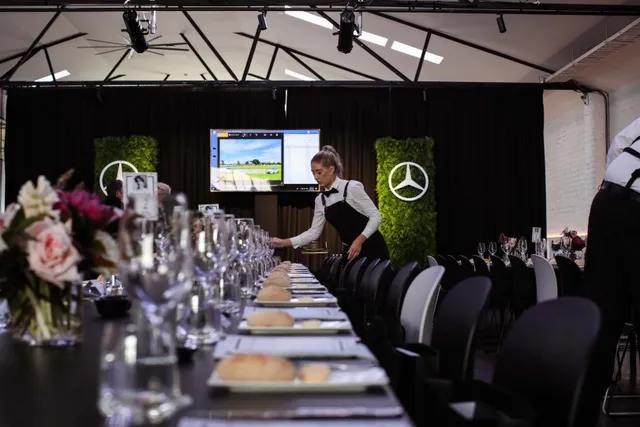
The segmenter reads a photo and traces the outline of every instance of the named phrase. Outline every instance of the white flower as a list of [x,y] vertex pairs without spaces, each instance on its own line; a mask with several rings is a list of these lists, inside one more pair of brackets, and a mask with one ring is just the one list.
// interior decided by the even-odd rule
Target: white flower
[[57,219],[60,213],[52,209],[53,205],[59,201],[58,195],[49,182],[44,176],[39,176],[35,188],[31,180],[24,184],[20,190],[18,197],[18,201],[22,206],[26,218],[32,218],[43,214],[51,217]]

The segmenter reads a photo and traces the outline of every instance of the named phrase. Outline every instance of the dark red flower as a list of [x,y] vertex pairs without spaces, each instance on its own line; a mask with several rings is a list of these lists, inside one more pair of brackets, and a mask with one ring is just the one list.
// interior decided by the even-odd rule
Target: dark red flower
[[572,250],[579,251],[585,248],[585,244],[584,240],[580,237],[576,235],[572,237],[572,243],[571,248]]
[[75,190],[70,192],[63,191],[59,191],[58,194],[60,200],[57,206],[63,217],[68,217],[70,214],[69,206],[73,206],[78,211],[93,222],[96,228],[101,228],[117,215],[113,208],[102,204],[100,199],[96,195],[85,190]]

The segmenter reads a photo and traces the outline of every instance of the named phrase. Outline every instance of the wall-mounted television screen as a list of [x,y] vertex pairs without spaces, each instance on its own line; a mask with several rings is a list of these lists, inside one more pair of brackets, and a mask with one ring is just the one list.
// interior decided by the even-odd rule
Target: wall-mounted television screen
[[210,135],[211,170],[210,177],[210,191],[253,191],[260,192],[283,191],[318,191],[318,186],[312,175],[310,164],[311,159],[320,150],[320,130],[211,130]]

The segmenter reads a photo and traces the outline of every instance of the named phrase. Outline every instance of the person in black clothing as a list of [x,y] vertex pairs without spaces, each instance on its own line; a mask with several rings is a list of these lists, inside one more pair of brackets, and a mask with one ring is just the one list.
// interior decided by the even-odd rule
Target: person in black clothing
[[636,243],[640,232],[640,157],[640,119],[636,119],[615,137],[607,154],[604,180],[592,203],[589,218],[585,262],[585,294],[598,305],[602,313],[602,325],[599,339],[590,368],[585,380],[583,404],[578,413],[579,421],[576,425],[591,427],[597,424],[600,413],[600,401],[611,382],[618,341],[624,328],[624,323],[635,319],[636,327],[640,318],[640,270],[637,265],[640,255],[640,246]]
[[271,242],[274,247],[280,248],[293,246],[295,248],[305,245],[319,238],[327,221],[338,231],[342,241],[344,250],[350,259],[360,256],[365,256],[369,259],[389,259],[389,254],[386,243],[382,235],[378,230],[381,220],[381,215],[374,203],[366,193],[362,184],[358,181],[342,179],[343,168],[340,157],[333,147],[325,146],[311,159],[311,168],[314,178],[320,186],[321,194],[316,197],[313,221],[310,229],[297,236],[287,239],[273,238]]
[[107,195],[103,201],[103,204],[121,209],[124,209],[123,201],[123,182],[120,180],[113,180],[106,186]]

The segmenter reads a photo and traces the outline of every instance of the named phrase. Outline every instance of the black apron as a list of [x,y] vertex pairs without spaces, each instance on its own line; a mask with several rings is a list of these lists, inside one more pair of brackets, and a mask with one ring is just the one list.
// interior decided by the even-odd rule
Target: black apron
[[[325,194],[320,195],[324,208],[325,219],[336,229],[340,236],[343,246],[343,253],[346,253],[355,239],[361,234],[370,219],[359,212],[346,202],[348,190],[349,181],[347,181],[343,194],[343,199],[327,207]],[[378,258],[382,260],[386,260],[390,258],[386,243],[381,233],[377,229],[362,245],[360,256],[366,257],[370,260]]]

